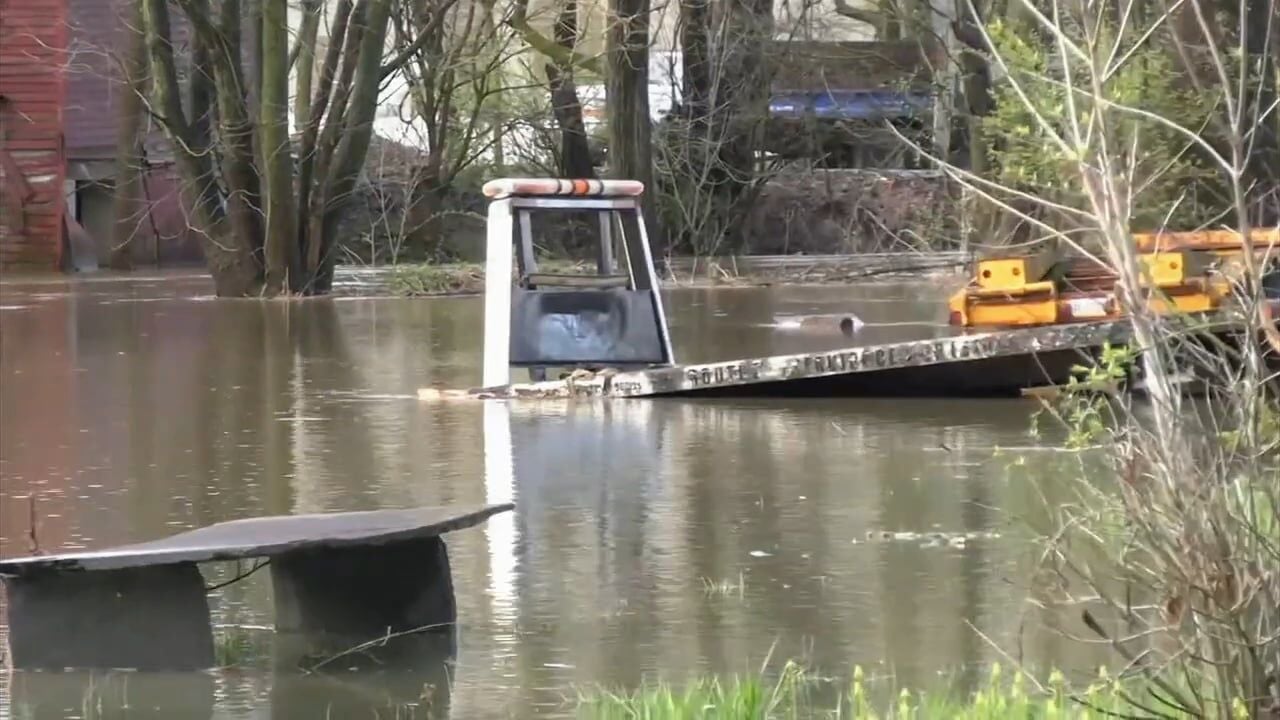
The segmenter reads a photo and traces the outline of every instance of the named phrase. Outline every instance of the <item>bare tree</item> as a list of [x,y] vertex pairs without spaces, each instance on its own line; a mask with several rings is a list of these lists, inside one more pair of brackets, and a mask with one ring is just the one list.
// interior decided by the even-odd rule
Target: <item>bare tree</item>
[[752,0],[727,4],[717,16],[704,0],[681,0],[678,33],[683,50],[681,102],[663,123],[657,145],[660,203],[671,234],[671,242],[701,255],[716,253],[725,243],[737,247],[751,206],[772,173],[760,165],[773,75],[771,42],[775,31],[773,0]]
[[[1252,43],[1246,23],[1223,25],[1218,2],[1187,0],[1165,6],[1017,0],[1027,20],[1025,33],[1011,38],[1004,23],[976,27],[1000,74],[997,95],[1026,113],[1028,133],[1055,168],[1062,193],[1048,198],[944,162],[948,172],[993,204],[1074,252],[1109,269],[1118,278],[1114,295],[1132,325],[1132,354],[1106,353],[1090,372],[1103,378],[1131,372],[1145,387],[1144,401],[1129,395],[1067,393],[1077,421],[1087,407],[1094,453],[1081,459],[1074,500],[1053,507],[1055,522],[1045,537],[1045,565],[1057,574],[1058,602],[1083,614],[1084,627],[1116,651],[1128,674],[1143,680],[1129,701],[1145,717],[1266,718],[1280,711],[1280,399],[1280,337],[1264,287],[1279,248],[1255,243],[1256,218],[1270,191],[1255,180],[1259,128],[1275,122],[1276,105],[1260,103],[1267,54]],[[1210,168],[1225,193],[1216,225],[1238,232],[1244,250],[1217,271],[1232,287],[1227,310],[1235,333],[1209,335],[1203,318],[1177,313],[1155,284],[1133,238],[1142,217],[1173,214],[1185,199],[1147,192],[1178,167],[1149,161],[1151,142],[1180,142],[1178,157],[1194,156]],[[1169,50],[1186,57],[1185,78],[1207,100],[1208,118],[1175,106],[1161,113],[1135,101],[1135,87],[1151,68],[1169,74],[1158,58]],[[1182,392],[1188,372],[1202,383],[1207,400],[1193,407]],[[1275,0],[1267,0],[1261,19],[1278,17]],[[1091,460],[1100,456],[1110,477],[1100,478]]]
[[579,8],[577,0],[560,0],[554,22],[553,39],[549,40],[533,28],[528,13],[528,0],[515,0],[506,23],[515,30],[529,47],[543,56],[550,97],[551,110],[560,134],[557,158],[557,171],[560,176],[574,178],[590,178],[596,175],[585,125],[581,99],[578,92],[575,77],[579,67],[600,75],[602,70],[596,58],[585,57],[578,52],[579,36],[578,18]]
[[398,52],[410,56],[403,71],[408,87],[409,124],[418,130],[405,130],[426,147],[426,155],[412,173],[406,232],[408,240],[418,247],[441,250],[445,239],[440,222],[447,211],[447,197],[459,175],[493,150],[503,133],[497,107],[508,89],[503,66],[512,56],[513,39],[507,29],[495,24],[493,3],[476,0],[441,0],[421,3],[411,12],[396,12],[394,22]]
[[[320,3],[304,3],[302,31],[291,49],[284,0],[176,0],[193,33],[189,101],[184,106],[170,31],[170,7],[160,0],[143,0],[145,27],[153,73],[153,113],[171,139],[191,222],[203,237],[206,259],[220,295],[244,295],[327,292],[331,286],[339,222],[364,166],[382,81],[402,69],[414,53],[401,53],[386,60],[388,26],[394,0],[339,0],[334,11],[324,58],[314,76]],[[310,100],[294,106],[305,112],[296,163],[288,131],[289,70],[296,62],[298,91],[310,91]],[[249,17],[247,49],[241,45],[245,17]]]
[[[608,64],[607,85],[607,113],[609,160],[610,172],[614,177],[635,179],[652,186],[651,116],[649,102],[649,20],[650,6],[648,0],[610,0],[606,41],[606,52]],[[651,215],[651,202],[646,205],[646,214]]]
[[123,89],[119,96],[116,157],[116,181],[113,202],[113,223],[111,249],[109,264],[113,269],[123,270],[132,268],[133,243],[147,211],[144,189],[145,177],[145,146],[146,117],[142,100],[147,88],[147,49],[143,30],[141,0],[134,0],[126,5],[123,21],[128,40],[121,66]]

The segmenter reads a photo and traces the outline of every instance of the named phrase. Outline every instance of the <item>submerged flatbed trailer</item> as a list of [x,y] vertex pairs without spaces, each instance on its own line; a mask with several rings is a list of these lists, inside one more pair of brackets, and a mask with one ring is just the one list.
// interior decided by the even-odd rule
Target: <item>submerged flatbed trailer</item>
[[450,393],[422,390],[422,398],[457,396],[484,399],[698,397],[755,397],[785,395],[791,397],[1017,397],[1029,389],[1066,384],[1074,368],[1096,358],[1105,344],[1122,345],[1131,341],[1131,326],[1125,321],[1101,322],[1005,330],[875,345],[853,346],[833,350],[624,371],[575,371],[560,380],[511,384]]
[[[503,179],[485,185],[490,198],[486,277],[483,387],[467,390],[421,389],[420,398],[632,398],[674,396],[733,397],[781,395],[819,397],[858,396],[1018,396],[1027,390],[1068,383],[1074,368],[1091,362],[1106,345],[1127,345],[1133,337],[1129,321],[1116,317],[979,331],[959,327],[949,336],[877,345],[854,345],[826,351],[747,358],[699,364],[681,364],[675,358],[639,201],[644,186],[631,181]],[[593,211],[599,219],[595,274],[556,275],[538,272],[533,213],[545,210]],[[1187,314],[1189,334],[1239,335],[1222,311]],[[528,368],[532,382],[512,383],[511,368]],[[545,380],[551,368],[563,370],[559,380]]]

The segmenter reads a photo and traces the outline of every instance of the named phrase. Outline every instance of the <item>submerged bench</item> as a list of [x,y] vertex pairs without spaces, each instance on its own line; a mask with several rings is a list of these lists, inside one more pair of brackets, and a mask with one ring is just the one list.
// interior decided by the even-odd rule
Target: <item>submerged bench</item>
[[269,564],[274,595],[276,629],[368,640],[391,633],[453,625],[457,615],[444,533],[472,527],[513,508],[512,504],[457,508],[439,507],[252,518],[220,523],[162,539],[101,550],[0,560],[0,573],[8,594],[9,662],[15,668],[40,669],[81,668],[131,668],[141,670],[179,670],[207,668],[216,664],[205,583],[197,565],[203,562],[265,558]]

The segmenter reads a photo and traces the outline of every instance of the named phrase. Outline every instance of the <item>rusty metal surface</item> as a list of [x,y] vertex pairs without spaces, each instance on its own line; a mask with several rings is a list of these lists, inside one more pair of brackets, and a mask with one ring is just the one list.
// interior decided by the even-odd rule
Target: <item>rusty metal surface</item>
[[382,544],[416,538],[430,537],[478,525],[493,515],[513,509],[511,503],[485,506],[435,507],[251,518],[221,523],[152,541],[100,550],[0,560],[0,574],[20,575],[49,570],[103,570],[272,556],[295,550]]
[[[941,338],[845,348],[821,352],[761,357],[624,372],[604,371],[593,373],[578,371],[562,380],[471,390],[466,394],[473,398],[646,397],[701,394],[746,396],[777,393],[779,383],[814,385],[814,379],[875,375],[884,382],[876,384],[869,378],[844,383],[824,382],[822,392],[889,396],[920,394],[914,382],[928,382],[930,391],[947,383],[943,370],[954,370],[954,384],[959,391],[966,385],[985,394],[1016,394],[1025,387],[1064,381],[1060,376],[1071,365],[1062,363],[1074,352],[1094,351],[1106,343],[1121,344],[1131,340],[1131,326],[1125,321],[1105,321],[986,332]],[[1052,357],[1054,368],[1034,375]],[[1216,321],[1209,317],[1199,329],[1210,330]],[[966,377],[966,373],[988,373],[987,377]],[[1016,363],[993,362],[1001,359],[1020,360]],[[435,395],[419,394],[426,400]]]

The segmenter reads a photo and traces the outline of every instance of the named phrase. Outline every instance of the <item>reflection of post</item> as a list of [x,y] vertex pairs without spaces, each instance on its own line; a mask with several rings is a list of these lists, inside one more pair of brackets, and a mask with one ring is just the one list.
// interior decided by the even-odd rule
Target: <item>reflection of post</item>
[[[509,405],[505,402],[491,401],[483,403],[483,417],[486,503],[506,503],[514,501],[514,467]],[[490,594],[492,598],[494,616],[507,621],[514,621],[515,547],[518,539],[514,513],[503,513],[490,519],[485,528],[490,564]]]
[[37,720],[62,720],[75,710],[83,708],[81,717],[136,718],[140,720],[205,720],[214,716],[215,680],[213,675],[201,672],[170,672],[156,673],[125,671],[86,672],[82,671],[60,671],[56,672],[41,672],[5,673],[12,685],[12,694],[4,697],[11,698],[15,716]]

